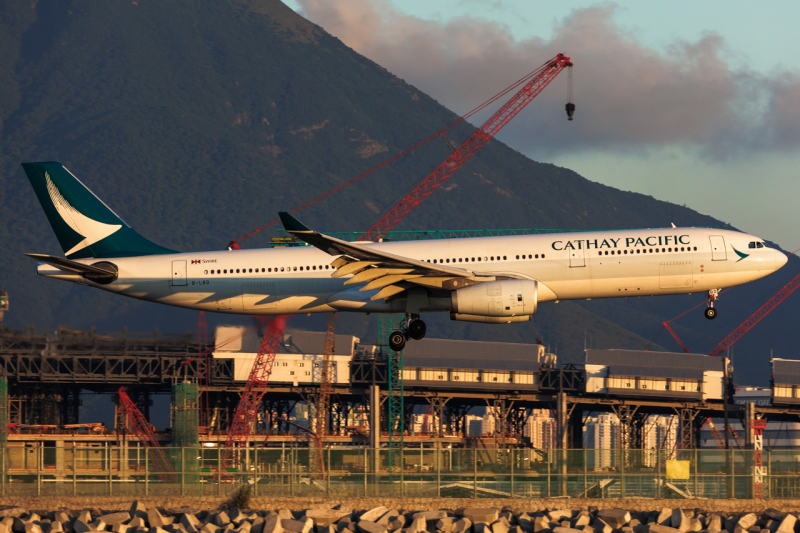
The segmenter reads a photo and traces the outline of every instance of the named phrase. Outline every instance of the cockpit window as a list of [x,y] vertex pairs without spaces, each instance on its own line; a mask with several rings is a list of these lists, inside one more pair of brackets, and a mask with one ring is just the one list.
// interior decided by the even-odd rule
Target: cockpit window
[[764,244],[761,242],[750,242],[749,244],[749,248],[753,249],[758,248],[764,248]]
[[751,249],[755,249],[757,243],[755,242],[750,242],[749,244],[749,248]]

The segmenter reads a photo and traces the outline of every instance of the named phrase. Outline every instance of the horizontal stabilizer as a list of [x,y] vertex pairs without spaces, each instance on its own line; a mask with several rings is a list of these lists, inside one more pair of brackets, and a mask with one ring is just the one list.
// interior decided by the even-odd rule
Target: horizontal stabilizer
[[63,258],[41,254],[32,254],[26,253],[25,255],[43,263],[51,265],[62,270],[75,273],[80,275],[84,278],[102,284],[107,284],[112,282],[117,279],[118,271],[117,266],[109,262],[103,261],[92,265],[88,265]]

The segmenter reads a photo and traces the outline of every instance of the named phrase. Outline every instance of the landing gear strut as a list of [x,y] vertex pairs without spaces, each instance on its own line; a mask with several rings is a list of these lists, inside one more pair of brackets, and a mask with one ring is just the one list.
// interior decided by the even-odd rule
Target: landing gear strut
[[720,290],[718,289],[713,289],[708,291],[708,297],[707,306],[708,306],[704,312],[706,319],[713,320],[717,315],[717,311],[714,306],[719,296]]
[[418,315],[410,315],[405,318],[400,330],[393,331],[389,338],[389,345],[391,350],[396,351],[402,351],[408,339],[420,340],[425,337],[427,328],[425,322],[419,319]]

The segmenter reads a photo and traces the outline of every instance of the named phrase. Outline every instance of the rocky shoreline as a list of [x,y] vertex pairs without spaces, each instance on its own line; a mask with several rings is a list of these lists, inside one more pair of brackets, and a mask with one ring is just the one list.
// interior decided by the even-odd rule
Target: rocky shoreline
[[[772,508],[751,512],[737,512],[665,507],[648,510],[641,508],[615,508],[588,506],[582,508],[525,506],[522,499],[518,505],[449,508],[412,510],[381,505],[367,509],[357,509],[342,502],[336,506],[324,505],[305,509],[283,508],[274,510],[238,509],[228,501],[211,510],[147,507],[142,501],[135,501],[127,511],[106,511],[96,508],[76,510],[35,511],[16,506],[0,509],[0,533],[84,533],[108,531],[115,533],[230,533],[326,533],[683,533],[690,532],[713,533],[800,533],[799,511],[788,512]],[[411,507],[415,500],[399,500]],[[483,505],[489,502],[472,500]]]

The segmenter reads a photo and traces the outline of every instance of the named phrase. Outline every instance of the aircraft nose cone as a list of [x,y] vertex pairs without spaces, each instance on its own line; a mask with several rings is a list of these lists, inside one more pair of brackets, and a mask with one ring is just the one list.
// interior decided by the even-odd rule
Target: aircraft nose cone
[[777,270],[783,267],[788,261],[788,256],[784,253],[778,250],[774,250],[775,258],[775,269]]

